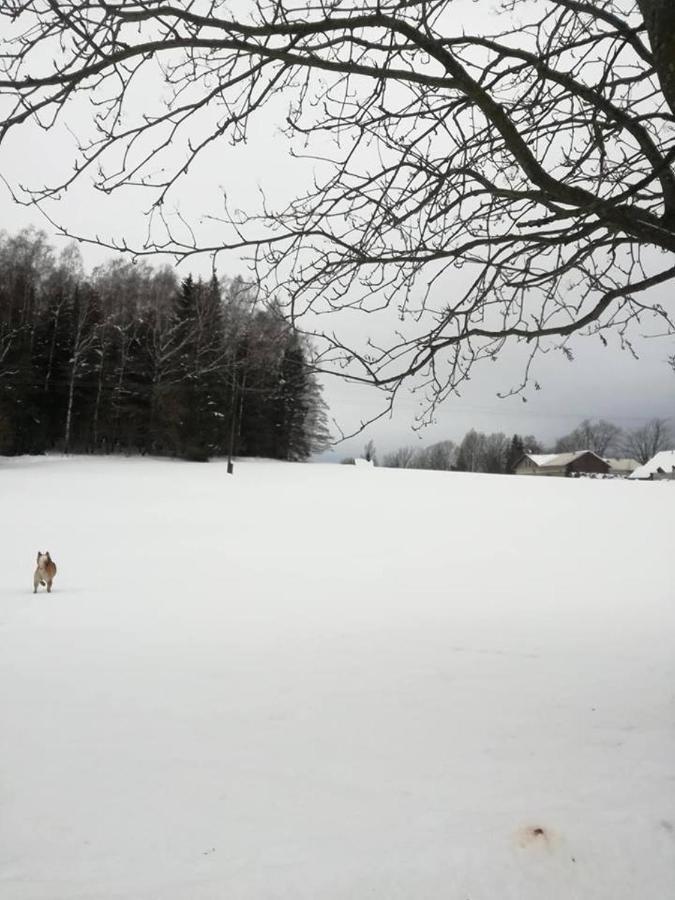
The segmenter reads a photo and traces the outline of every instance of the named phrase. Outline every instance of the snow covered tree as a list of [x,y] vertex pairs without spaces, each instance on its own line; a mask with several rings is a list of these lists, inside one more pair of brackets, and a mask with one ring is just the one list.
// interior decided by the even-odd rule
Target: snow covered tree
[[311,362],[311,347],[282,316],[278,308],[258,304],[256,290],[238,279],[221,283],[214,274],[208,282],[188,276],[179,284],[172,270],[118,261],[100,266],[86,277],[77,251],[69,247],[56,259],[41,233],[28,231],[11,238],[0,234],[0,453],[29,453],[61,448],[69,452],[151,452],[201,460],[229,451],[301,460],[327,445],[328,436],[326,408]]

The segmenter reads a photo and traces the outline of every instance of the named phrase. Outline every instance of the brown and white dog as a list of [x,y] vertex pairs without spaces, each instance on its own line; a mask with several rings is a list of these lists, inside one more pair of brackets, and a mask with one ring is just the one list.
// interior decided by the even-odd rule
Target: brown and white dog
[[57,571],[56,565],[52,560],[48,550],[44,553],[38,551],[37,556],[37,564],[34,575],[34,593],[36,593],[40,584],[47,587],[47,592],[51,592],[52,583]]

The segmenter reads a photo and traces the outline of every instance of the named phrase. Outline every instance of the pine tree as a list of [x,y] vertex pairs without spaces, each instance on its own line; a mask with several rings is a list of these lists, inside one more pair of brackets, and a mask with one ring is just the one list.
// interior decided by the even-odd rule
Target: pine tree
[[309,361],[311,348],[284,319],[277,307],[258,308],[255,287],[237,279],[221,284],[214,273],[208,284],[188,276],[179,286],[173,271],[118,261],[99,267],[90,278],[85,276],[77,252],[69,247],[56,262],[42,234],[27,232],[10,239],[0,234],[0,453],[42,452],[58,447],[70,452],[150,452],[200,460],[227,451],[233,441],[236,452],[287,459],[304,459],[328,442],[326,407]]
[[519,461],[525,453],[525,449],[523,441],[519,435],[514,434],[510,444],[506,462],[506,474],[512,474],[515,472],[515,468]]
[[310,453],[319,453],[328,448],[331,441],[331,437],[328,422],[328,407],[323,397],[323,390],[314,372],[308,368],[307,380],[305,390],[305,401],[307,410],[304,423],[304,430]]
[[303,352],[297,335],[291,333],[283,353],[278,378],[278,386],[274,402],[276,437],[276,457],[288,460],[299,460],[307,458],[311,453],[308,437],[305,431],[305,422],[308,410],[307,403],[308,375]]

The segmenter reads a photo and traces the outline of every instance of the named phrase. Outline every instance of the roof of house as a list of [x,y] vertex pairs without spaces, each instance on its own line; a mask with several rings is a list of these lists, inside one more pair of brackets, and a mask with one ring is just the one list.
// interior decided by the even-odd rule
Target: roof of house
[[562,467],[566,466],[587,452],[593,452],[591,451],[576,451],[572,452],[569,452],[558,454],[554,459],[550,461],[549,465],[557,467]]
[[538,466],[546,465],[554,459],[558,454],[552,453],[550,454],[524,454],[523,459],[526,458],[532,461]]
[[675,469],[675,450],[666,450],[658,453],[645,464],[633,471],[629,478],[634,479],[647,479],[654,474],[660,469],[665,472],[669,472]]
[[580,450],[575,452],[543,454],[525,454],[523,458],[529,459],[539,467],[564,467],[568,465],[576,459],[588,453],[591,454],[604,462],[608,462],[593,451],[587,450]]

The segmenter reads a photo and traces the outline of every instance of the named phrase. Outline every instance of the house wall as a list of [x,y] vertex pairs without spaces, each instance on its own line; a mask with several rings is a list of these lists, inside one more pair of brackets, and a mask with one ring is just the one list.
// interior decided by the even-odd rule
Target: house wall
[[515,474],[522,475],[547,476],[564,476],[566,472],[564,467],[538,466],[528,459],[522,461],[515,469]]
[[593,454],[589,453],[581,456],[574,460],[565,467],[568,474],[602,474],[610,471],[610,465]]
[[539,469],[530,459],[523,459],[514,469],[515,474],[524,475],[535,475],[539,474]]

